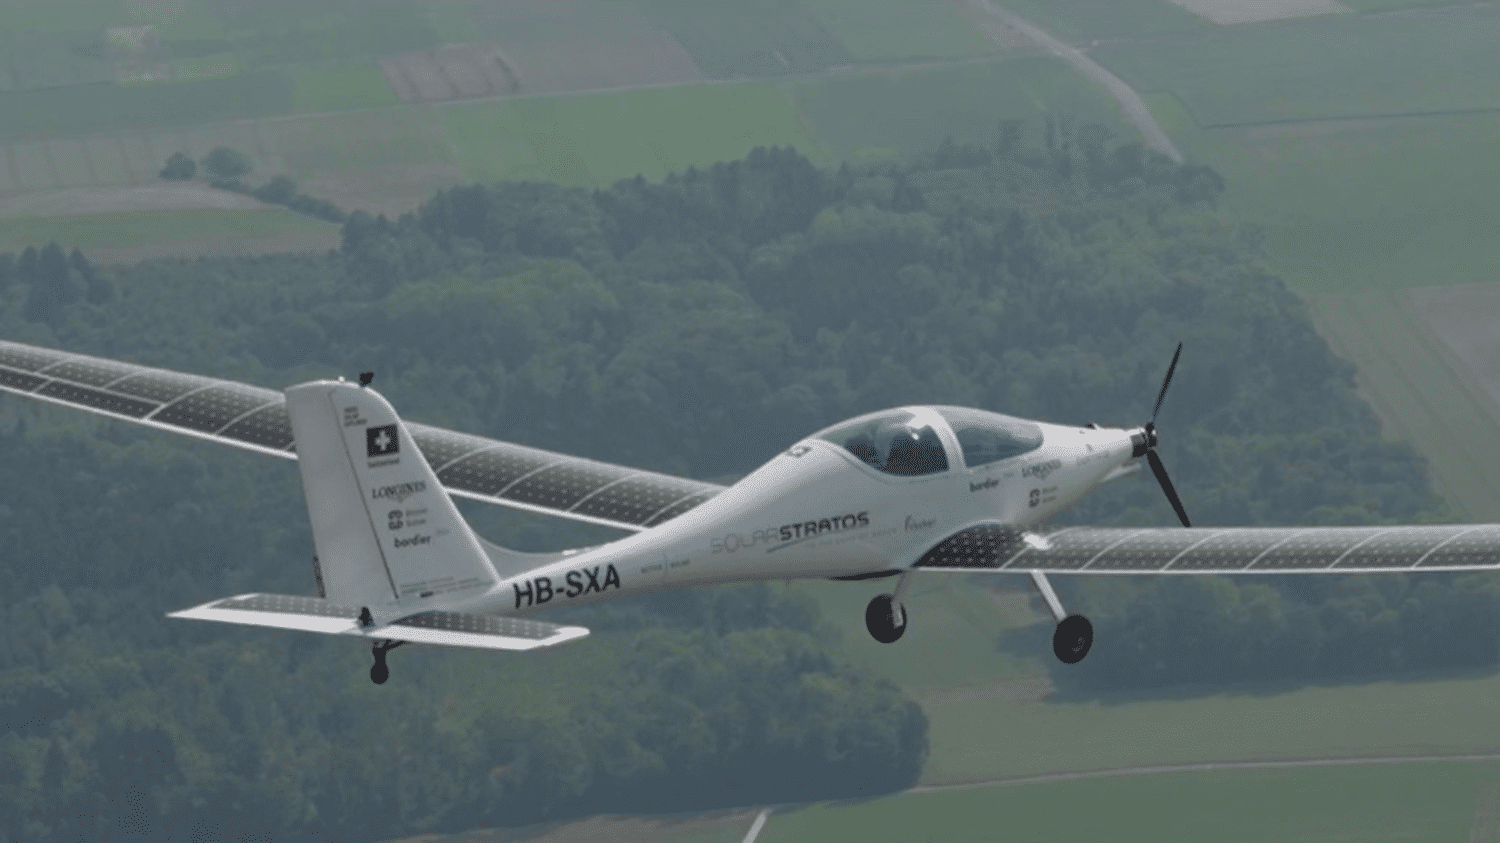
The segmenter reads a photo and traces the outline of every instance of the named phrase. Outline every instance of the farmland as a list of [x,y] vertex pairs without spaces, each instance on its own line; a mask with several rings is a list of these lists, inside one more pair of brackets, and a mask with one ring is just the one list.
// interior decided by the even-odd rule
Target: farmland
[[791,101],[775,86],[749,83],[730,86],[648,89],[610,94],[446,105],[437,111],[467,173],[476,180],[542,178],[573,186],[597,186],[639,174],[658,179],[669,172],[737,158],[756,145],[790,144],[817,160],[825,158],[817,141],[803,129]]
[[1108,96],[1078,76],[1064,60],[1049,56],[1021,56],[997,62],[868,74],[846,79],[819,80],[796,84],[792,89],[800,113],[807,115],[813,130],[838,158],[854,160],[913,154],[933,148],[948,137],[985,145],[992,144],[1001,118],[1016,118],[1031,122],[1034,131],[1046,115],[1069,115],[1081,123],[1096,121],[1125,136],[1131,131]]
[[220,239],[226,241],[285,237],[289,235],[315,235],[316,248],[327,248],[337,244],[337,227],[286,211],[211,211],[199,210],[127,213],[74,217],[34,217],[0,220],[0,252],[21,250],[27,246],[51,241],[82,248],[91,253],[99,249],[116,249]]
[[808,807],[774,815],[758,839],[765,843],[936,840],[952,841],[1031,840],[1194,841],[1209,839],[1221,841],[1442,841],[1485,838],[1468,835],[1493,834],[1499,765],[1491,762],[1449,762],[1301,769],[1234,770],[1048,782],[911,794],[871,802]]
[[[1500,6],[1482,5],[1446,8],[1440,14],[1414,13],[1312,20],[1294,25],[1221,30],[1164,42],[1124,42],[1103,44],[1090,54],[1140,92],[1171,91],[1183,101],[1200,127],[1323,119],[1480,111],[1500,108],[1500,93],[1491,82],[1500,70],[1500,52],[1492,48],[1500,37]],[[1423,56],[1420,62],[1390,61],[1397,55]]]

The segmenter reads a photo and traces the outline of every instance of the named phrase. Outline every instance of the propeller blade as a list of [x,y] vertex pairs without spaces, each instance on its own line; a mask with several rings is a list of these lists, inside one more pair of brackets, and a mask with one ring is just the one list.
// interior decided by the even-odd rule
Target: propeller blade
[[1180,341],[1177,348],[1165,377],[1150,420],[1154,423],[1175,370],[1182,348],[1182,344]]
[[1184,527],[1191,527],[1189,519],[1180,501],[1161,461],[1154,450],[1148,450],[1146,454],[1148,461],[1153,472]]

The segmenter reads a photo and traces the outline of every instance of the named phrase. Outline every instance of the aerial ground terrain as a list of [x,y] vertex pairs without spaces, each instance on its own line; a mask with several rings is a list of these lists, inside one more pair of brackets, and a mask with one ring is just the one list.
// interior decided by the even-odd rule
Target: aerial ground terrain
[[[249,155],[251,184],[286,175],[304,192],[346,210],[400,216],[443,188],[479,181],[537,180],[590,189],[740,158],[755,146],[790,145],[820,165],[879,162],[928,152],[946,139],[990,145],[1000,121],[1096,123],[1223,175],[1222,215],[1257,227],[1265,265],[1303,298],[1321,335],[1355,368],[1356,382],[1391,437],[1417,447],[1452,521],[1500,521],[1500,237],[1495,237],[1500,174],[1500,5],[1391,0],[807,0],[694,3],[677,0],[430,0],[361,13],[357,7],[260,2],[231,12],[207,0],[176,3],[0,3],[0,248],[0,253],[55,241],[106,265],[159,257],[325,251],[340,245],[340,227],[203,181],[165,182],[157,174],[174,151],[198,158],[223,145]],[[1048,616],[1027,592],[974,587],[966,576],[918,579],[909,604],[916,623],[897,647],[871,643],[857,619],[880,585],[796,584],[840,630],[844,653],[918,700],[930,721],[928,760],[916,789],[864,802],[763,806],[709,815],[624,817],[416,839],[465,841],[741,841],[768,806],[757,840],[1500,840],[1500,676],[1447,675],[1292,690],[1246,686],[1170,698],[1069,701],[1058,697],[1038,647],[996,648],[1003,635],[1042,640]]]

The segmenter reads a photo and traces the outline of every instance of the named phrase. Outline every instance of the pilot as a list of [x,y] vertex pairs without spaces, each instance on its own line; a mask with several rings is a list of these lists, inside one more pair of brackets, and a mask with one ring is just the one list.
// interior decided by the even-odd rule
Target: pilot
[[943,447],[934,429],[927,425],[920,430],[897,436],[892,440],[885,468],[888,473],[905,476],[915,476],[947,470],[947,462]]

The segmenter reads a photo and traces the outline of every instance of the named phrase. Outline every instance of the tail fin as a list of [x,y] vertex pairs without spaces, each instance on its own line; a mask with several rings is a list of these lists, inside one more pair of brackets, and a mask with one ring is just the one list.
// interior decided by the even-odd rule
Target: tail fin
[[457,510],[391,405],[374,390],[341,381],[317,381],[285,390],[324,591],[328,601],[371,609],[370,622],[382,624],[423,611],[445,608],[460,599],[481,594],[497,581],[497,574],[479,540]]

